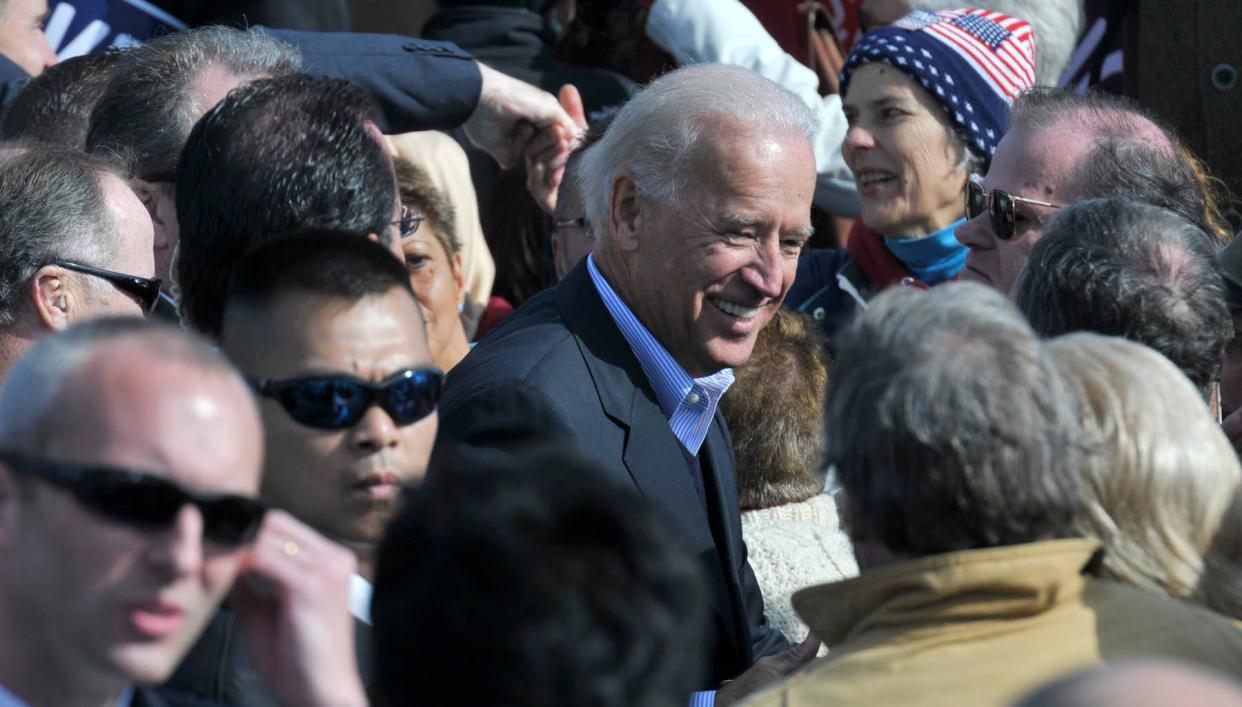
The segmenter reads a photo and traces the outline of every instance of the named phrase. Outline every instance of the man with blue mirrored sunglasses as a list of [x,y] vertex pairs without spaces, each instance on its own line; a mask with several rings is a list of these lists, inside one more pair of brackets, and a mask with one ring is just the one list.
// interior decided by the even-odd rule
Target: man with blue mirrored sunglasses
[[[432,367],[422,316],[404,267],[386,248],[355,234],[327,231],[308,231],[269,238],[257,246],[237,265],[225,306],[220,346],[245,374],[257,400],[265,430],[266,452],[260,495],[267,504],[291,514],[354,552],[359,566],[349,599],[358,643],[368,640],[371,568],[374,550],[397,506],[403,486],[419,481],[425,471],[438,424],[436,411],[443,375]],[[188,676],[204,669],[235,688],[254,672],[241,664],[223,665],[212,656],[240,653],[208,640],[196,647],[173,681],[178,690],[196,690]],[[266,704],[261,697],[267,692],[261,685],[248,684],[225,696],[237,705]],[[216,628],[221,641],[237,642],[236,632]],[[358,652],[364,680],[369,672],[364,652]],[[216,624],[232,621],[223,611]]]

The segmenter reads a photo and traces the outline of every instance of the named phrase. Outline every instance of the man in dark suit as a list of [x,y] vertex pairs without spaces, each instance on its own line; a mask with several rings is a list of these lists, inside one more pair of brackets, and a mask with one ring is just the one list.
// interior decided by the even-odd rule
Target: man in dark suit
[[0,704],[44,707],[93,704],[164,705],[146,686],[165,680],[228,592],[244,624],[257,627],[254,650],[270,657],[259,667],[283,704],[330,707],[366,704],[349,646],[349,623],[344,620],[353,557],[287,514],[266,509],[257,501],[264,435],[249,391],[237,371],[202,339],[175,328],[134,318],[95,320],[44,340],[19,361],[0,396],[0,636]]
[[[557,286],[529,301],[452,371],[442,409],[440,442],[447,452],[488,455],[539,442],[571,443],[612,477],[629,485],[671,520],[684,543],[699,557],[707,580],[715,630],[705,649],[712,671],[699,683],[705,689],[736,678],[717,693],[717,703],[728,703],[769,677],[791,669],[815,653],[810,644],[785,652],[786,640],[765,622],[762,601],[742,543],[730,436],[715,407],[732,380],[731,368],[747,360],[756,336],[779,306],[794,277],[797,255],[810,234],[810,208],[815,179],[808,110],[796,97],[749,70],[721,65],[706,65],[670,72],[621,109],[603,137],[582,155],[579,173],[589,226],[598,236],[596,250]],[[750,670],[756,659],[780,653]]]

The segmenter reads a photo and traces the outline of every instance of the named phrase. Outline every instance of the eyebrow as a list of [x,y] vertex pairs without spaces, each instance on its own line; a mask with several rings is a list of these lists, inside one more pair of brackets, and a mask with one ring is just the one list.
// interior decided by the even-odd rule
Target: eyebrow
[[[888,96],[882,96],[864,104],[866,106],[872,108],[882,108],[890,105],[903,103],[903,98],[899,96],[890,95]],[[842,109],[852,109],[856,110],[860,107],[854,104],[847,103],[843,100],[842,105]]]

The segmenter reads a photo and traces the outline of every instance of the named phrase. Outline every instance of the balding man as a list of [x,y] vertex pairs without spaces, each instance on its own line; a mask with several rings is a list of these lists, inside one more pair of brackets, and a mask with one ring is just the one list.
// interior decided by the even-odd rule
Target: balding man
[[253,400],[242,378],[202,340],[172,328],[157,327],[139,319],[105,319],[77,327],[43,342],[18,363],[0,395],[0,636],[0,704],[40,707],[165,704],[146,687],[166,679],[240,575],[246,578],[232,594],[247,619],[255,646],[270,658],[260,667],[286,704],[328,705],[366,704],[351,656],[328,645],[350,640],[350,625],[342,619],[352,558],[287,515],[270,513],[255,499],[262,460],[262,432]]
[[[776,654],[795,663],[783,637],[764,618],[763,603],[743,546],[730,437],[716,406],[732,381],[731,367],[746,362],[758,333],[778,309],[793,281],[798,253],[811,234],[810,207],[816,180],[810,112],[796,96],[753,72],[728,65],[700,65],[665,74],[621,109],[599,142],[582,154],[579,172],[588,223],[598,238],[595,250],[555,287],[528,302],[460,363],[448,380],[438,443],[480,454],[547,440],[573,445],[620,483],[643,495],[670,519],[707,574],[714,627],[706,649],[712,670],[698,682],[704,689],[737,676],[759,658]],[[722,704],[753,683],[739,678],[718,693]]]
[[1010,129],[999,144],[984,181],[967,185],[967,223],[957,229],[957,239],[970,249],[961,279],[983,282],[1009,294],[1047,222],[1064,206],[1085,198],[1121,196],[1169,209],[1208,230],[1211,224],[1205,223],[1205,197],[1175,136],[1155,122],[1135,103],[1102,94],[1079,96],[1072,93],[1036,90],[1017,97],[1010,112]]
[[140,316],[154,308],[161,282],[155,278],[152,250],[153,226],[144,207],[113,165],[96,157],[54,148],[33,145],[8,147],[0,152],[0,378],[35,341],[80,321],[105,315]]

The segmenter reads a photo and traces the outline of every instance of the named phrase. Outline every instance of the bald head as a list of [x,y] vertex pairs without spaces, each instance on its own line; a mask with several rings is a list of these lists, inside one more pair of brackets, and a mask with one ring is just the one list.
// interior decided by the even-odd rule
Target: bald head
[[1161,707],[1181,704],[1202,707],[1242,707],[1242,686],[1225,677],[1187,666],[1165,661],[1140,661],[1104,669],[1079,673],[1052,683],[1019,703],[1017,707]]

